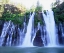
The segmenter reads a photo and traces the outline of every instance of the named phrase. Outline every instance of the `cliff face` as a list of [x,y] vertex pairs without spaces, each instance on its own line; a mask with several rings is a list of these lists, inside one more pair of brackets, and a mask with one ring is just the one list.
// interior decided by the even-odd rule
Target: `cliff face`
[[[22,28],[20,25],[16,24],[15,25],[12,21],[8,21],[0,20],[0,44],[1,42],[0,46],[11,46],[22,45],[22,44],[24,40],[25,36],[27,29],[26,31],[27,27],[27,23],[25,22],[23,22]],[[44,20],[43,19],[42,14],[40,14],[40,18],[42,19],[42,22],[44,22],[44,25],[40,23],[40,26],[38,23],[39,23],[38,21],[36,26],[37,27],[32,26],[33,28],[32,27],[31,40],[32,40],[35,35],[35,37],[33,41],[33,45],[36,46],[43,46],[47,45],[48,37],[47,36],[47,32]],[[60,24],[56,24],[56,35],[58,38],[57,39],[59,44],[60,44],[64,45],[64,23],[58,23]],[[34,22],[34,24],[35,24],[35,23]]]
[[[10,23],[10,26],[8,27],[8,25],[6,23],[7,27],[4,27],[4,25],[6,22],[0,21],[0,43],[1,43],[1,46],[10,46],[11,45],[12,46],[18,45],[21,44],[22,45],[26,33],[26,28],[28,27],[25,25],[25,27],[24,26],[23,27],[20,27],[21,26],[15,25],[15,24],[12,24],[13,22]],[[35,37],[33,41],[33,45],[35,45],[35,46],[44,46],[44,45],[47,45],[47,41],[49,41],[47,40],[47,31],[46,31],[46,26],[45,25],[40,25],[40,30],[38,30],[38,26],[34,28],[33,30],[35,30],[34,33],[32,34],[32,39],[34,35],[35,35]],[[63,24],[62,23],[60,23],[58,25],[56,25],[56,35],[58,37],[58,43],[64,45],[64,23]],[[5,28],[6,30],[3,31],[3,28]],[[2,35],[3,32],[5,33]],[[9,23],[8,21],[7,23]],[[7,29],[7,27],[9,28]],[[37,31],[36,33],[35,31]],[[2,36],[4,36],[3,38]],[[2,39],[3,41],[1,41]],[[6,31],[6,30],[8,30]],[[5,31],[5,32],[4,32]],[[36,34],[36,35],[35,35]],[[38,43],[38,44],[37,44]]]
[[[20,25],[16,24],[15,25],[12,21],[8,21],[0,20],[0,44],[1,42],[0,46],[11,46],[22,45],[22,44],[24,40],[25,36],[27,29],[26,31],[29,18],[29,14],[31,13],[28,13],[27,16],[26,15],[22,23],[22,26],[20,26],[21,24]],[[33,38],[35,35],[35,37],[33,41],[33,45],[36,46],[43,46],[47,45],[48,37],[47,36],[47,32],[45,23],[41,12],[37,13],[36,12],[34,18],[34,22],[33,25],[35,25],[31,27],[34,27],[32,29],[31,38],[31,42]],[[64,9],[58,6],[59,7],[57,7],[53,9],[54,13],[55,20],[56,28],[56,32],[57,40],[59,44],[64,45]],[[40,21],[40,26],[38,26],[38,24]],[[64,6],[63,4],[62,6]],[[24,23],[25,21],[25,25]],[[51,26],[50,25],[50,27],[51,27]],[[39,29],[38,30],[38,28],[39,28]]]
[[58,41],[62,46],[64,43],[64,23],[60,23],[58,24],[56,29],[57,29]]
[[59,5],[53,8],[55,21],[56,25],[56,30],[57,28],[56,32],[57,30],[58,40],[60,44],[64,44],[64,2]]
[[[22,32],[23,29],[22,29],[22,27],[20,27],[19,25],[15,25],[15,24],[14,25],[12,21],[2,21],[2,20],[0,21],[0,46],[15,46],[15,45],[19,45],[21,41],[21,44],[22,44],[25,35],[25,31],[24,32]],[[23,28],[24,28],[24,25]],[[25,29],[26,30],[26,29]],[[20,40],[21,39],[21,40]]]
[[41,31],[39,29],[36,33],[36,37],[34,38],[33,45],[36,46],[44,46],[41,36]]

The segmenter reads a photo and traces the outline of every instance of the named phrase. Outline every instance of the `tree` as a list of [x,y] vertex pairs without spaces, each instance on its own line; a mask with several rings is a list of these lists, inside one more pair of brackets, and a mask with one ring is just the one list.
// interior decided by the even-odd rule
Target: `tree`
[[56,0],[56,5],[59,5],[60,4],[60,0]]
[[9,0],[0,0],[0,17],[2,17],[2,14],[4,10],[4,5],[9,3]]
[[37,5],[35,9],[35,13],[34,20],[34,26],[37,26],[38,24],[39,21],[41,25],[42,23],[43,25],[42,16],[42,7],[39,2],[40,1],[37,1]]
[[60,5],[62,1],[63,2],[63,0],[61,1],[62,0],[56,0],[55,2],[51,4],[52,9],[53,8]]
[[4,7],[3,3],[3,2],[4,1],[0,0],[0,17],[2,17],[2,14],[4,10],[3,5]]
[[31,12],[34,12],[35,10],[35,6],[33,4],[30,9]]
[[37,2],[37,6],[40,6],[39,0]]
[[3,4],[8,4],[10,0],[2,0],[3,2]]
[[24,13],[26,11],[26,7],[22,4],[19,3],[15,6],[22,12],[20,13]]
[[64,1],[63,3],[57,6],[52,9],[54,12],[54,16],[56,24],[57,23],[62,22],[63,24],[64,20]]
[[35,12],[40,13],[38,12],[42,12],[42,7],[39,2],[40,1],[37,1],[37,5],[35,11]]

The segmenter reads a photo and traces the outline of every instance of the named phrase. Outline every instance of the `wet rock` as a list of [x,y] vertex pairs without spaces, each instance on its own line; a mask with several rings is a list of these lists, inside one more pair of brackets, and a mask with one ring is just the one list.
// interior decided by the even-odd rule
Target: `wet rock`
[[63,45],[64,43],[64,28],[63,30],[64,27],[62,23],[58,25],[58,36],[59,44]]
[[4,23],[4,21],[2,20],[0,20],[0,35],[1,35]]
[[41,31],[39,29],[36,34],[36,36],[33,42],[33,45],[36,46],[43,46],[43,42],[41,38]]

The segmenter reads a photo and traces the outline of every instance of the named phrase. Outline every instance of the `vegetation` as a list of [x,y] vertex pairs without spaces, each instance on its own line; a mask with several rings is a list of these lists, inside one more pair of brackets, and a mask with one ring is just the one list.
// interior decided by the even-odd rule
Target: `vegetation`
[[63,3],[53,8],[54,13],[55,21],[58,25],[59,22],[63,23],[64,21],[64,1]]
[[33,6],[30,6],[32,7],[28,10],[25,8],[26,7],[21,4],[15,5],[17,6],[10,4],[8,4],[8,2],[9,0],[5,0],[7,1],[7,4],[6,2],[3,6],[3,10],[4,9],[2,13],[2,17],[0,17],[0,20],[9,21],[10,20],[16,24],[21,25],[22,25],[24,21],[27,23],[28,23],[30,12],[33,13],[31,12],[35,11],[35,14],[34,19],[35,17],[34,22],[34,24],[36,27],[39,21],[41,25],[42,23],[43,25],[42,16],[41,18],[42,7],[39,3],[39,2],[38,0],[37,5],[36,8],[33,4]]
[[5,4],[4,7],[4,11],[1,18],[0,19],[5,21],[9,21],[10,20],[16,24],[21,24],[21,26],[24,20],[24,13],[25,15],[24,10],[25,9],[21,10],[15,6],[13,5]]
[[[41,14],[42,10],[42,6],[38,3],[40,2],[38,0],[36,8],[34,5],[33,5],[30,10],[28,10],[25,8],[26,7],[21,4],[18,4],[17,6],[9,4],[4,4],[2,8],[4,9],[3,14],[2,12],[2,17],[0,17],[0,20],[9,21],[10,20],[16,24],[22,25],[24,21],[27,23],[28,23],[30,12],[36,11],[35,12],[34,21],[34,25],[37,26],[39,21],[41,25],[42,24],[45,23],[41,20],[43,20],[41,15],[42,13]],[[54,12],[54,15],[55,21],[58,25],[59,22],[62,22],[63,24],[64,20],[64,1],[62,4],[58,5],[58,1],[57,4],[54,4],[57,6],[52,8]],[[0,7],[1,9],[1,5]],[[7,3],[8,3],[8,2],[7,1]]]
[[42,13],[42,7],[39,3],[38,1],[37,4],[37,8],[36,6],[35,11],[34,22],[36,27],[39,21],[41,25],[42,24],[43,24],[41,13]]

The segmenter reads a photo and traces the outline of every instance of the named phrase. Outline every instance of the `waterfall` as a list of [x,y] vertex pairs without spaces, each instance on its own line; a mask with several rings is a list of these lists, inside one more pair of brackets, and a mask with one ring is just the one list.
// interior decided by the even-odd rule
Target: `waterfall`
[[7,22],[5,22],[3,28],[2,33],[0,38],[1,38],[0,44],[1,43],[0,45],[2,46],[4,39],[4,38],[6,35],[9,29],[9,28],[11,21]]
[[54,47],[52,46],[56,46],[56,35],[55,28],[55,24],[53,12],[51,9],[50,11],[46,11],[46,16],[43,12],[43,17],[45,22],[47,33],[47,46]]
[[12,44],[12,37],[15,30],[15,27],[13,23],[11,21],[8,32],[8,36],[6,44],[7,45],[11,46]]
[[[0,46],[17,46],[22,45],[19,47],[33,47],[33,45],[36,46],[36,45],[39,46],[46,46],[46,45],[50,47],[54,47],[57,46],[58,41],[59,38],[59,43],[62,44],[64,43],[63,39],[64,41],[64,28],[62,23],[60,24],[58,24],[60,25],[56,27],[58,28],[55,27],[55,23],[54,18],[53,11],[46,11],[46,15],[43,11],[43,16],[45,24],[46,25],[40,25],[40,22],[38,22],[38,24],[34,29],[34,14],[36,13],[30,14],[29,19],[28,25],[27,27],[26,22],[23,22],[23,26],[21,28],[20,25],[16,25],[11,21],[6,21],[3,26],[2,32],[0,36]],[[37,45],[34,44],[35,42],[36,44]],[[41,45],[38,44],[42,43],[41,44]],[[56,28],[56,30],[54,29]],[[57,38],[58,36],[58,39]],[[37,42],[39,43],[36,43]]]
[[10,25],[11,21],[7,22],[5,22],[4,25],[2,32],[1,37],[5,37]]
[[22,43],[22,47],[32,47],[33,45],[31,41],[31,35],[32,29],[32,25],[34,17],[34,13],[35,15],[34,11],[30,18],[28,23],[27,30],[24,40],[23,45]]
[[26,23],[24,21],[23,26],[23,31],[18,28],[19,32],[18,30],[20,38],[19,39],[19,45],[22,45],[24,39],[26,28]]
[[38,31],[40,28],[40,22],[38,22]]
[[60,23],[59,25],[59,29],[61,32],[61,36],[64,37],[64,33],[63,26],[61,25],[64,25]]
[[12,42],[12,36],[15,29],[15,28],[14,24],[10,21],[9,22],[5,22],[3,28],[2,33],[0,38],[1,38],[0,44],[1,42],[0,46],[4,45],[2,44],[9,46],[11,46]]

